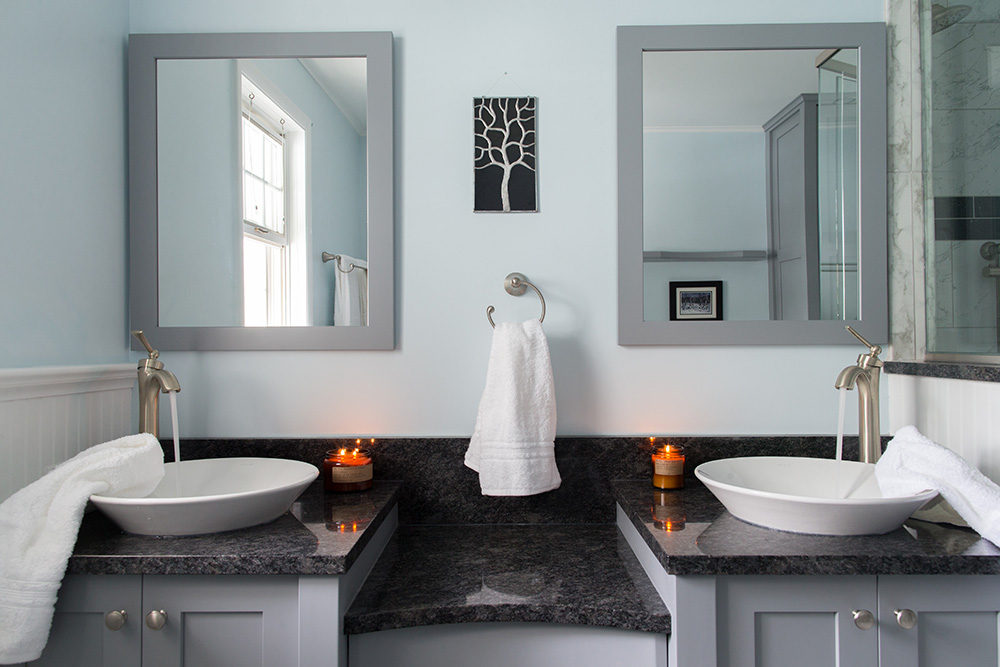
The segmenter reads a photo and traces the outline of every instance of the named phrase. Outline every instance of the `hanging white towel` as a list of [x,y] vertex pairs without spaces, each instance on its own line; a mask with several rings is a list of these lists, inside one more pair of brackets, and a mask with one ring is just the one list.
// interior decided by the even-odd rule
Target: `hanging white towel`
[[554,441],[556,429],[556,408],[552,370],[547,341],[539,320],[530,320],[522,323],[503,322],[496,325],[490,356],[485,387],[479,407],[475,429],[465,457],[465,465],[479,473],[482,494],[492,496],[524,496],[538,494],[558,488],[561,482],[554,455]]
[[[367,326],[368,296],[368,279],[367,262],[347,255],[341,254],[335,269],[334,324],[338,326]],[[353,264],[355,268],[347,272],[340,270],[349,268]]]
[[926,438],[913,426],[907,426],[898,430],[875,467],[876,478],[883,495],[888,497],[913,494],[928,489],[935,489],[975,531],[1000,547],[1000,488],[956,453]]
[[0,654],[0,664],[17,663],[38,659],[47,642],[57,595],[70,556],[72,552],[87,501],[93,494],[126,497],[142,497],[151,493],[163,476],[163,453],[159,443],[151,434],[129,436],[91,447],[53,469],[40,479],[15,493],[0,505]]

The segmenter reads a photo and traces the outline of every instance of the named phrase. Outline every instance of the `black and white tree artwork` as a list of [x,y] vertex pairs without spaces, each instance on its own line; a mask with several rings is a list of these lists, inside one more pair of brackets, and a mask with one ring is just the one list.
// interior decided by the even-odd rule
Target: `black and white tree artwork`
[[475,212],[520,212],[537,210],[536,179],[536,98],[474,98],[475,157]]

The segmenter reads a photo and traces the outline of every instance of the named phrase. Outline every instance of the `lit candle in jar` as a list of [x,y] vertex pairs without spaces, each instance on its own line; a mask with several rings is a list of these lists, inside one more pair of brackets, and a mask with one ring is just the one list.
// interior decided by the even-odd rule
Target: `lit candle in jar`
[[[665,444],[655,450],[652,455],[653,469],[653,485],[658,488],[665,489],[671,489],[684,488],[684,468],[685,458],[682,447],[675,445]],[[650,438],[651,443],[655,443],[655,438]]]
[[343,448],[328,451],[323,465],[324,473],[324,488],[329,491],[345,492],[366,490],[372,487],[373,473],[372,459],[369,451],[360,446],[362,440],[358,439],[354,449]]

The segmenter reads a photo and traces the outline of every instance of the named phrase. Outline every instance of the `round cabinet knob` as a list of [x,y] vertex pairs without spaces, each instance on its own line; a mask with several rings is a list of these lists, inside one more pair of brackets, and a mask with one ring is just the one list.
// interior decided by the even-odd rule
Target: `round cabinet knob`
[[862,630],[869,630],[875,626],[875,617],[870,611],[862,609],[860,610],[855,610],[851,611],[856,627]]
[[114,610],[108,612],[105,616],[105,624],[108,629],[112,631],[118,631],[124,626],[128,616],[127,612],[124,610]]
[[145,618],[145,622],[148,627],[153,630],[159,630],[163,628],[167,620],[167,613],[163,610],[153,610],[148,613]]
[[896,609],[894,612],[898,625],[903,628],[908,630],[914,628],[917,622],[917,615],[913,610],[907,609]]

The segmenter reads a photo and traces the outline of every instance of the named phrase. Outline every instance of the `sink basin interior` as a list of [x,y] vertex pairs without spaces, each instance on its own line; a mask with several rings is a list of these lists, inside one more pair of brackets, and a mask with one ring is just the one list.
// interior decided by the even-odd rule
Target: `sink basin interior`
[[875,464],[800,457],[741,457],[707,462],[697,467],[694,473],[727,508],[733,515],[750,523],[791,532],[833,535],[882,534],[896,529],[919,508],[936,495],[934,491],[903,497],[883,497],[874,475]]
[[259,458],[225,458],[193,460],[165,464],[165,474],[159,485],[145,498],[123,498],[92,496],[91,501],[126,532],[150,535],[194,535],[232,530],[268,522],[283,514],[300,494],[318,475],[318,469],[311,464],[283,459]]

